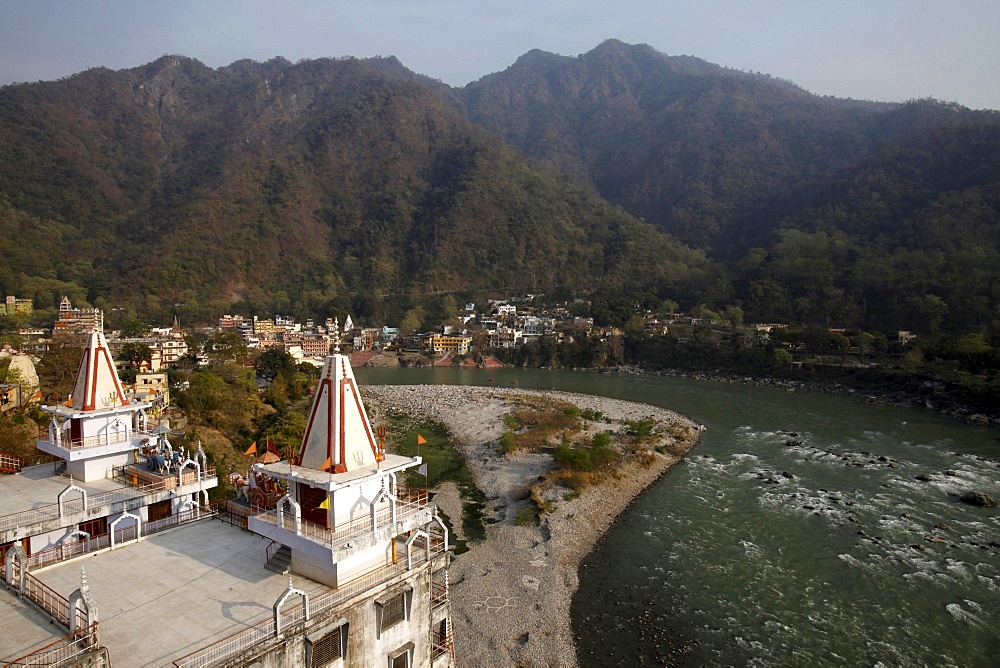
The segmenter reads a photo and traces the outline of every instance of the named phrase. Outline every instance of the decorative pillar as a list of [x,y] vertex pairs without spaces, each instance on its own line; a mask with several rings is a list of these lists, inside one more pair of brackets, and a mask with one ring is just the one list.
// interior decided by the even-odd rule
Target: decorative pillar
[[75,485],[71,474],[70,479],[70,483],[57,497],[58,512],[61,519],[64,515],[63,498],[70,491],[75,490],[81,493],[82,497],[82,508],[84,513],[88,512],[87,491]]
[[275,636],[280,635],[281,629],[281,616],[280,609],[290,595],[298,595],[303,599],[305,620],[310,620],[309,596],[305,591],[294,587],[291,574],[288,575],[288,586],[281,596],[275,603],[273,607]]
[[[18,592],[18,597],[23,597],[25,592],[27,572],[28,568],[27,556],[21,542],[17,540],[8,550],[5,558],[4,571],[4,578],[8,585],[16,588]],[[15,559],[17,562],[17,586],[14,582],[14,578]]]

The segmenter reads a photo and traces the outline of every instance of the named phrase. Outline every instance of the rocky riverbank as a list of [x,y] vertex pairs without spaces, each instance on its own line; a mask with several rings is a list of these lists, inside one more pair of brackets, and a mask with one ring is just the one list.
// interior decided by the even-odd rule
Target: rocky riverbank
[[[657,407],[593,396],[560,392],[461,386],[366,386],[363,393],[376,414],[388,410],[427,416],[448,426],[479,487],[487,495],[488,538],[455,558],[450,572],[454,634],[459,665],[576,666],[577,662],[570,621],[570,603],[578,585],[578,569],[582,560],[634,499],[683,457],[697,442],[701,427],[685,417]],[[595,431],[620,428],[623,420],[653,419],[659,426],[673,425],[681,440],[663,433],[644,458],[629,461],[616,476],[575,496],[569,489],[539,483],[552,468],[551,456],[543,453],[521,452],[503,456],[496,445],[504,430],[503,419],[519,395],[552,397],[603,414],[602,420],[589,426]],[[527,491],[533,484],[548,508],[536,526],[517,526],[514,521],[519,509],[532,501]],[[460,526],[461,503],[454,485],[442,485],[434,501],[455,527]],[[653,449],[655,445],[666,446],[664,455]]]

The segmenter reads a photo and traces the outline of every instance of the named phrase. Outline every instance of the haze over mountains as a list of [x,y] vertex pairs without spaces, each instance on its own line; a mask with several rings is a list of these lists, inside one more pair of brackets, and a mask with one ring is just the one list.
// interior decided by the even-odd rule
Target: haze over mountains
[[344,310],[382,322],[416,309],[430,326],[458,301],[509,290],[626,301],[654,308],[669,299],[684,308],[740,306],[749,319],[928,333],[976,331],[1000,327],[1000,115],[927,100],[890,104],[817,97],[783,81],[611,40],[574,59],[532,50],[507,69],[457,90],[412,72],[396,59],[239,62],[217,70],[176,55],[130,70],[93,69],[61,81],[0,87],[0,289],[52,309],[62,294],[105,307],[132,306],[162,320],[177,311],[186,321],[209,320],[223,312],[316,316]]

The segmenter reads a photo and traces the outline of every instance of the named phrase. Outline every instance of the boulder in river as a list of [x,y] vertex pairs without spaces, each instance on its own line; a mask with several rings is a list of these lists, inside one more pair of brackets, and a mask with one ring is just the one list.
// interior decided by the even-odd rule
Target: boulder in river
[[960,501],[967,504],[982,507],[995,507],[998,505],[996,500],[983,492],[979,491],[970,491],[962,494],[959,498]]

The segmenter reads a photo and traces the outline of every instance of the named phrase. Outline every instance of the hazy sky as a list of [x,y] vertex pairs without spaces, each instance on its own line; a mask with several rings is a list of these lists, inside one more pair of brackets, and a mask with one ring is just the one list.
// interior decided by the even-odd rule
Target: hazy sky
[[647,44],[668,55],[693,55],[723,66],[766,73],[792,81],[817,94],[894,101],[930,96],[976,108],[1000,109],[1000,0],[599,0],[331,0],[267,2],[255,0],[0,0],[0,83],[57,79],[98,65],[118,69],[139,66],[166,54],[186,55],[216,68],[243,58],[263,60],[280,55],[292,61],[321,57],[395,55],[411,70],[459,86],[507,67],[533,47],[571,57],[590,50],[607,38]]

